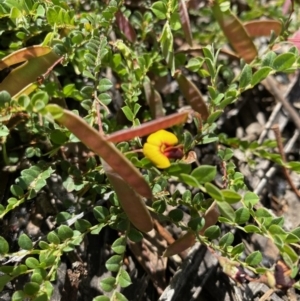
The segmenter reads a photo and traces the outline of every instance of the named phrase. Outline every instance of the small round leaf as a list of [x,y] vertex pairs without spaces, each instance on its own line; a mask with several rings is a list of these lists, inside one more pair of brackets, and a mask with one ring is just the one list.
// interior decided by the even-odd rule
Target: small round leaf
[[116,283],[116,279],[113,277],[108,277],[104,279],[100,282],[100,285],[105,292],[111,292],[114,288]]
[[61,225],[58,229],[58,234],[59,238],[63,241],[72,237],[73,237],[73,230],[69,227],[65,225]]
[[0,254],[3,255],[7,254],[9,251],[9,245],[7,241],[1,236],[0,237]]
[[31,250],[33,248],[33,244],[31,240],[27,235],[23,233],[19,236],[18,243],[20,247],[21,248],[25,250]]
[[219,237],[221,233],[219,226],[214,225],[209,227],[205,230],[204,235],[205,236],[212,240],[213,239],[215,239]]
[[261,262],[262,258],[262,255],[260,251],[256,251],[254,252],[247,257],[245,261],[248,265],[252,266],[256,266],[257,265]]

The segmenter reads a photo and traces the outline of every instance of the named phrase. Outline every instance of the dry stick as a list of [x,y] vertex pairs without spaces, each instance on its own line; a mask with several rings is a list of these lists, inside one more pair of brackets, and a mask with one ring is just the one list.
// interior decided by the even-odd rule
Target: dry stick
[[[260,182],[257,186],[254,191],[254,193],[259,194],[260,194],[263,189],[265,186],[268,180],[269,179],[273,176],[276,171],[277,167],[273,166],[273,167],[269,169],[265,176]],[[299,131],[295,130],[293,136],[285,146],[284,151],[285,153],[289,152],[297,140],[299,136]]]
[[[264,127],[264,130],[262,131],[258,140],[258,143],[261,144],[264,140],[266,136],[278,115],[282,107],[282,105],[281,103],[277,103],[270,116],[267,122]],[[281,131],[286,124],[287,122],[287,120],[283,123],[285,124],[280,123],[280,124],[282,128]]]
[[100,114],[100,103],[98,102],[96,102],[96,106],[95,107],[97,116],[98,130],[101,135],[105,134],[103,132],[101,117]]
[[265,292],[263,296],[258,300],[260,301],[265,301],[269,299],[270,297],[275,291],[273,288],[270,288],[269,290]]
[[63,61],[65,57],[63,56],[61,57],[50,66],[44,74],[42,74],[42,75],[38,80],[39,82],[39,80],[43,81],[46,77],[54,68],[54,67]]
[[[282,138],[280,132],[278,124],[277,124],[273,126],[272,129],[274,132],[276,139],[279,152],[284,163],[286,163],[286,158],[282,142]],[[298,197],[300,197],[300,192],[296,187],[292,180],[286,167],[284,165],[283,168],[284,174],[289,184]]]
[[269,91],[274,97],[274,98],[282,104],[285,110],[286,110],[293,121],[295,125],[299,131],[300,133],[300,117],[296,110],[293,107],[286,98],[282,96],[282,92],[277,88],[277,82],[274,78],[273,76],[268,76],[262,83],[264,84]]

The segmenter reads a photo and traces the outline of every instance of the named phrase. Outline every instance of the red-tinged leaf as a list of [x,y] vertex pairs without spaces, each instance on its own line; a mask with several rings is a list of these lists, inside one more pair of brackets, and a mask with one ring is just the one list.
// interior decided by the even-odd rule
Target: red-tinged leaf
[[189,232],[188,232],[185,234],[169,246],[166,250],[163,255],[165,257],[169,257],[180,253],[184,251],[190,247],[194,245],[195,241],[195,236],[193,233]]
[[150,199],[152,198],[152,193],[148,184],[144,178],[140,173],[133,165],[114,145],[110,143],[92,127],[86,123],[83,119],[72,112],[64,109],[56,105],[48,105],[46,108],[58,122],[65,126],[87,146],[107,162],[112,168],[118,174],[140,195]]
[[277,36],[279,36],[281,32],[282,28],[282,23],[278,21],[274,20],[253,20],[255,21],[250,21],[246,23],[244,23],[244,26],[249,36],[252,37],[270,36],[272,31],[274,31]]
[[294,4],[293,2],[295,1],[290,0],[286,0],[283,5],[282,10],[282,12],[284,15],[288,13],[289,11],[289,9],[292,3],[292,12],[294,9]]
[[1,70],[15,64],[20,63],[24,61],[29,60],[33,58],[45,55],[51,52],[51,48],[46,46],[30,46],[32,47],[23,48],[19,50],[14,52],[0,60],[0,70]]
[[220,214],[218,208],[218,206],[216,202],[213,202],[211,206],[210,206],[206,212],[204,217],[205,219],[205,224],[204,226],[199,233],[201,235],[203,235],[206,229],[214,225],[218,222],[218,219]]
[[153,87],[150,83],[151,82],[146,82],[148,83],[144,83],[144,87],[145,95],[147,102],[150,108],[151,115],[153,119],[159,118],[165,116],[164,110],[163,107],[163,103],[160,95]]
[[143,232],[150,232],[153,228],[153,221],[149,212],[142,198],[110,167],[107,163],[102,160],[103,167],[110,182],[113,188],[116,193],[121,206],[126,214],[131,223],[139,230]]
[[136,34],[135,30],[132,26],[128,20],[119,9],[115,15],[116,19],[116,23],[119,29],[130,42],[133,43],[136,41]]
[[186,112],[175,113],[165,117],[145,123],[141,125],[134,128],[122,130],[106,136],[107,141],[116,143],[130,140],[136,137],[142,137],[150,134],[159,130],[171,127],[175,125],[183,123],[186,121],[190,111],[184,111]]
[[201,93],[197,87],[179,71],[176,71],[174,76],[177,81],[179,85],[179,87],[183,95],[194,111],[198,112],[203,120],[207,119],[209,115],[208,109]]
[[187,42],[191,47],[193,43],[192,33],[191,30],[189,17],[186,5],[185,0],[179,0],[179,12],[182,28],[185,35],[185,38]]
[[288,41],[292,42],[298,49],[300,52],[300,30],[298,30],[293,36],[292,38],[288,38]]
[[54,52],[50,52],[45,55],[31,58],[20,66],[11,71],[7,77],[0,83],[0,91],[5,90],[9,92],[12,97],[18,93],[27,86],[32,83],[36,81],[39,76],[47,71],[59,58]]
[[229,10],[222,12],[218,3],[215,1],[212,7],[212,10],[214,15],[225,35],[234,49],[240,57],[244,59],[246,63],[252,62],[258,54],[257,50],[253,42],[249,36],[246,30],[238,18]]

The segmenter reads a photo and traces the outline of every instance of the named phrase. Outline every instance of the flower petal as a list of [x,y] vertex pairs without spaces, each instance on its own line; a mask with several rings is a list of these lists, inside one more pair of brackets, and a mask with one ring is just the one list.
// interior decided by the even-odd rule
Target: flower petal
[[147,142],[153,145],[160,146],[163,144],[169,145],[168,146],[177,144],[178,143],[178,139],[177,138],[173,133],[163,130],[160,130],[152,134],[147,138]]
[[143,147],[143,152],[145,156],[146,157],[154,163],[157,167],[162,169],[167,168],[170,166],[170,162],[168,158],[160,151],[160,146],[153,145],[149,143],[145,143]]

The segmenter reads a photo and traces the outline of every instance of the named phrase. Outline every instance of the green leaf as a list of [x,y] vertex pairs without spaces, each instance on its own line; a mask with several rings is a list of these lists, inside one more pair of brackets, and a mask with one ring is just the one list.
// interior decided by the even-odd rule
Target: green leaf
[[162,53],[171,71],[171,75],[174,76],[175,70],[175,61],[174,56],[173,41],[173,37],[172,32],[170,26],[168,22],[166,22],[163,29],[160,40],[160,44]]
[[24,285],[24,289],[23,289],[26,294],[30,296],[34,295],[39,291],[40,287],[40,285],[38,283],[34,282],[29,282]]
[[195,178],[190,175],[186,174],[180,174],[179,177],[180,180],[186,184],[191,186],[194,187],[199,188],[200,184]]
[[240,255],[244,252],[245,248],[245,245],[242,243],[239,244],[233,247],[232,252],[231,250],[231,255],[233,256]]
[[118,292],[115,292],[114,300],[117,301],[128,301],[128,299],[122,294]]
[[69,227],[65,225],[61,225],[58,229],[58,234],[59,238],[63,241],[72,237],[73,237],[73,230]]
[[9,103],[11,99],[11,98],[10,94],[7,91],[3,90],[5,91],[0,91],[0,107],[4,107],[6,103]]
[[124,236],[123,236],[119,238],[113,243],[112,247],[111,247],[114,252],[118,254],[123,254],[125,252],[126,248],[126,240]]
[[127,287],[132,283],[129,275],[123,268],[120,271],[119,276],[117,280],[118,284],[123,288]]
[[224,201],[224,198],[220,189],[219,189],[214,185],[210,183],[205,183],[205,187],[208,194],[214,199],[221,202],[222,201]]
[[45,293],[41,293],[43,294],[39,294],[36,298],[35,296],[34,301],[48,301],[49,299],[47,294]]
[[259,218],[266,218],[270,217],[273,218],[272,214],[266,209],[264,208],[260,208],[255,211],[255,216]]
[[33,244],[31,240],[27,235],[23,233],[23,234],[20,235],[18,240],[18,244],[20,247],[21,248],[25,250],[31,250],[33,248]]
[[300,227],[298,227],[294,229],[290,232],[295,235],[300,239]]
[[109,105],[111,103],[112,99],[110,95],[111,94],[105,93],[100,93],[102,94],[98,95],[98,98],[101,103],[105,105]]
[[285,241],[287,243],[298,243],[299,241],[299,240],[298,236],[295,235],[291,233],[290,233],[286,236]]
[[82,219],[78,219],[77,221],[76,219],[75,225],[75,229],[83,233],[84,232],[85,232],[92,226],[90,222],[86,220]]
[[48,233],[47,238],[47,239],[50,243],[57,244],[57,245],[60,244],[60,240],[56,233],[53,231],[52,231]]
[[109,298],[105,296],[98,296],[92,299],[94,300],[91,301],[110,301],[110,298]]
[[158,213],[162,214],[166,209],[166,202],[163,200],[157,200],[159,201],[154,201],[152,205],[153,209]]
[[9,245],[7,241],[1,236],[0,237],[0,254],[2,255],[6,255],[9,251]]
[[102,287],[103,291],[108,292],[110,292],[115,288],[116,280],[114,277],[108,277],[106,278],[101,281],[100,282],[100,286]]
[[273,62],[276,57],[276,56],[275,52],[271,51],[269,52],[263,57],[262,62],[262,67],[266,66],[268,67],[272,67]]
[[202,217],[198,217],[200,216],[192,218],[191,218],[189,222],[188,223],[188,227],[192,229],[193,231],[197,232],[201,230],[204,226],[205,222],[205,219]]
[[215,166],[205,165],[201,165],[192,171],[191,176],[195,178],[199,183],[204,183],[213,181],[216,175],[217,171],[216,167]]
[[234,239],[234,235],[230,232],[227,233],[221,238],[219,242],[219,246],[225,248],[223,247],[227,247],[229,246],[233,243]]
[[282,53],[275,58],[273,62],[273,68],[277,71],[283,71],[291,67],[295,62],[297,58],[293,53]]
[[12,276],[15,277],[26,273],[28,269],[26,265],[22,264],[19,265],[14,267],[13,271],[11,273]]
[[198,57],[196,58],[192,58],[189,60],[187,66],[186,64],[186,68],[193,72],[197,72],[202,66],[204,61],[202,58]]
[[162,1],[158,1],[152,4],[151,8],[152,11],[158,19],[162,20],[166,19],[167,9],[166,4]]
[[246,225],[244,228],[245,232],[248,233],[259,233],[260,235],[261,231],[257,226],[253,225]]
[[9,130],[5,125],[1,124],[0,127],[0,137],[4,137],[9,135]]
[[211,123],[215,122],[218,118],[223,112],[223,110],[217,110],[211,114],[210,115],[207,120],[207,123]]
[[224,202],[218,202],[218,207],[222,216],[230,220],[230,221],[234,221],[235,217],[235,213],[233,209],[228,203]]
[[185,174],[189,174],[191,171],[191,164],[180,163],[180,162],[178,163],[172,163],[170,167],[167,169],[165,170],[167,171],[169,175],[171,175],[179,177],[179,176],[181,173]]
[[226,149],[222,149],[218,151],[218,156],[224,161],[228,161],[232,158],[234,154],[233,150],[229,148],[224,148]]
[[299,257],[297,254],[289,245],[285,244],[283,248],[283,253],[286,253],[291,259],[293,263],[296,263],[298,261]]
[[239,87],[242,90],[246,88],[247,86],[251,84],[252,78],[252,68],[247,64],[246,63],[242,71],[240,76]]
[[11,281],[12,279],[13,278],[8,275],[1,275],[0,278],[0,291],[2,291],[7,283]]
[[174,222],[178,222],[182,220],[183,218],[183,214],[182,210],[178,209],[174,209],[170,211],[168,215],[169,215],[169,216]]
[[21,301],[26,300],[26,294],[22,291],[19,290],[19,291],[14,292],[13,296],[12,297],[12,301]]
[[119,255],[114,255],[108,259],[105,264],[105,265],[108,271],[115,272],[119,271],[120,267],[122,263],[122,257]]
[[204,235],[205,236],[212,240],[215,239],[216,239],[220,236],[221,232],[219,226],[214,225],[209,227],[205,230]]
[[101,223],[99,224],[95,227],[93,227],[93,231],[92,229],[91,234],[96,235],[98,235],[102,229],[106,226],[104,223]]
[[250,214],[249,209],[242,207],[240,208],[239,209],[235,211],[235,222],[238,224],[242,224],[246,223],[249,219],[250,218]]
[[258,195],[252,192],[246,192],[244,196],[243,201],[246,207],[251,208],[259,202],[259,198]]
[[248,256],[247,257],[245,261],[248,265],[252,266],[256,266],[261,262],[263,257],[262,256],[261,252],[259,251],[255,251]]
[[241,196],[237,193],[231,190],[222,190],[221,192],[225,201],[226,202],[230,204],[233,204],[239,202],[241,200]]
[[143,238],[143,234],[139,231],[136,229],[132,227],[131,228],[129,234],[128,232],[128,237],[131,241],[136,242],[138,242],[142,240]]
[[24,190],[18,185],[11,185],[10,190],[13,195],[18,197],[22,197],[24,194]]
[[39,268],[40,263],[36,258],[32,257],[28,257],[25,261],[26,266],[31,269]]
[[283,228],[281,226],[277,225],[273,225],[275,224],[271,225],[268,229],[269,232],[273,235],[285,235],[283,236],[287,235],[287,232],[283,230]]
[[91,301],[110,301],[110,298],[109,298],[105,296],[98,296],[92,299],[94,300]]
[[271,73],[272,69],[271,67],[265,66],[266,67],[262,67],[254,73],[251,82],[251,86],[254,86],[259,83],[263,80]]
[[109,212],[107,208],[102,206],[97,206],[93,208],[93,213],[96,219],[101,222],[102,221],[106,219],[109,215]]
[[104,92],[112,88],[113,86],[112,82],[108,79],[106,78],[102,78],[104,79],[101,79],[98,85],[98,87],[97,87],[100,92]]
[[61,145],[68,141],[68,138],[65,133],[60,130],[56,129],[52,131],[51,130],[50,137],[51,140],[54,144]]
[[43,281],[43,277],[44,278],[41,274],[42,273],[36,272],[34,272],[31,276],[31,282],[33,282],[37,283],[41,285]]
[[131,109],[127,106],[123,107],[122,106],[122,110],[126,117],[129,121],[133,121],[134,115]]

